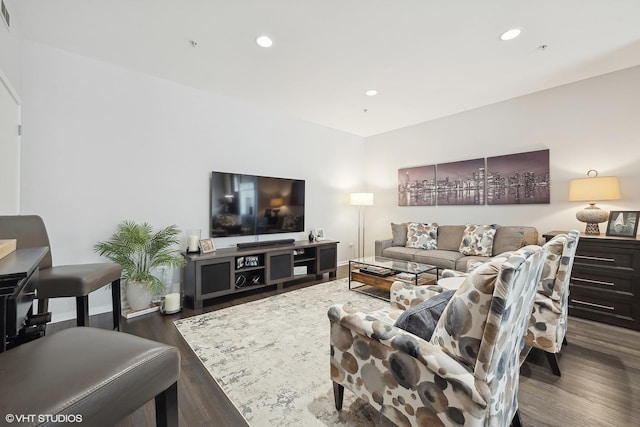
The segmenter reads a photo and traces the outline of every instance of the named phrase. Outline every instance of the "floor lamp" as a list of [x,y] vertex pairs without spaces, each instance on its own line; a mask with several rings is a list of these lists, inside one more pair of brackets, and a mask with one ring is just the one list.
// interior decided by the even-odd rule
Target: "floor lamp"
[[350,205],[359,207],[358,228],[357,258],[361,258],[364,257],[364,245],[365,241],[364,228],[365,221],[364,210],[365,206],[372,206],[373,204],[374,197],[373,193],[351,193],[350,198]]

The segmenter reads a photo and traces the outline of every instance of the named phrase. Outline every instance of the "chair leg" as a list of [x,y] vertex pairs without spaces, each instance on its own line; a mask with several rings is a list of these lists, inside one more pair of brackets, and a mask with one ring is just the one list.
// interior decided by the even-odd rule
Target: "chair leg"
[[77,325],[78,326],[89,326],[89,304],[88,295],[77,297],[76,298]]
[[167,389],[155,397],[156,421],[156,427],[178,427],[178,404],[177,381]]
[[345,387],[340,384],[339,384],[334,381],[333,384],[335,407],[339,412],[342,408],[344,393],[344,388]]
[[520,419],[519,410],[517,410],[516,413],[515,413],[512,421],[511,424],[513,427],[522,427],[521,421]]
[[566,335],[563,339],[563,344],[564,346],[568,346],[568,342],[566,338]]
[[120,278],[111,283],[112,295],[112,300],[113,322],[113,330],[120,330],[121,301],[120,284]]
[[49,300],[47,299],[38,299],[38,313],[40,314],[48,312],[48,306]]
[[561,374],[558,363],[557,354],[557,353],[544,352],[551,368],[553,374],[557,376],[561,376]]

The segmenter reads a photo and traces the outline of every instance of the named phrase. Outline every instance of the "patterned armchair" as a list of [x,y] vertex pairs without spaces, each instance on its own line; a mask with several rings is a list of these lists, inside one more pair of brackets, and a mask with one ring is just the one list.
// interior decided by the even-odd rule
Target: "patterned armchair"
[[549,253],[543,271],[536,295],[533,310],[525,340],[527,346],[535,347],[544,350],[552,371],[556,375],[561,376],[556,354],[561,351],[567,329],[569,288],[571,272],[579,238],[579,230],[572,230],[568,233],[557,235],[543,246]]
[[341,410],[345,387],[372,405],[388,418],[399,425],[415,425],[508,426],[512,421],[519,426],[517,397],[519,374],[519,356],[546,254],[540,246],[528,246],[517,251],[505,262],[489,262],[476,269],[456,292],[441,315],[430,342],[389,324],[388,319],[378,319],[375,313],[361,313],[348,306],[333,305],[329,310],[331,333],[331,353],[330,360],[336,409]]
[[[548,252],[539,284],[529,325],[525,340],[526,346],[538,348],[544,351],[552,371],[556,375],[561,375],[556,354],[561,351],[567,328],[569,286],[572,266],[579,238],[579,230],[572,230],[566,234],[558,234],[542,247]],[[442,291],[442,287],[435,285],[418,287],[408,284],[395,282],[390,291],[392,305],[404,309],[411,307]],[[451,270],[444,270],[440,277],[466,276],[470,274]],[[492,261],[503,261],[514,252],[506,252],[492,258]],[[523,359],[528,353],[528,349],[523,354]],[[476,263],[472,268],[478,268]]]

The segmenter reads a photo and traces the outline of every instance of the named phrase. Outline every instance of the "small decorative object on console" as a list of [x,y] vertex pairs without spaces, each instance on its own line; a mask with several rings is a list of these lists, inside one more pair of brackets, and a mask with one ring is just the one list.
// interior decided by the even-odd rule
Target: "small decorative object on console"
[[215,246],[212,238],[208,238],[206,239],[201,239],[200,242],[200,247],[201,253],[205,254],[206,253],[210,253],[215,251]]
[[317,241],[320,241],[325,240],[325,232],[323,228],[316,228],[315,231],[315,237]]
[[610,211],[609,220],[607,224],[606,235],[611,236],[628,237],[635,238],[637,233],[640,214],[640,211]]
[[248,267],[253,267],[258,266],[258,256],[246,256],[245,259],[245,266]]

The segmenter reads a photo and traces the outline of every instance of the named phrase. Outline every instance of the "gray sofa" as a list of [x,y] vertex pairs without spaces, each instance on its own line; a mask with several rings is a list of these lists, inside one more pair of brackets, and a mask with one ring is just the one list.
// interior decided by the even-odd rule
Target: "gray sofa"
[[[375,255],[389,258],[434,265],[442,269],[449,269],[467,272],[467,263],[472,260],[483,261],[488,261],[490,256],[464,255],[460,252],[460,247],[466,225],[438,225],[437,230],[437,249],[419,249],[406,247],[407,235],[406,237],[407,224],[392,224],[392,230],[393,238],[375,241]],[[514,251],[524,246],[532,244],[540,244],[538,231],[535,227],[525,226],[498,226],[493,239],[492,257],[507,251]]]

